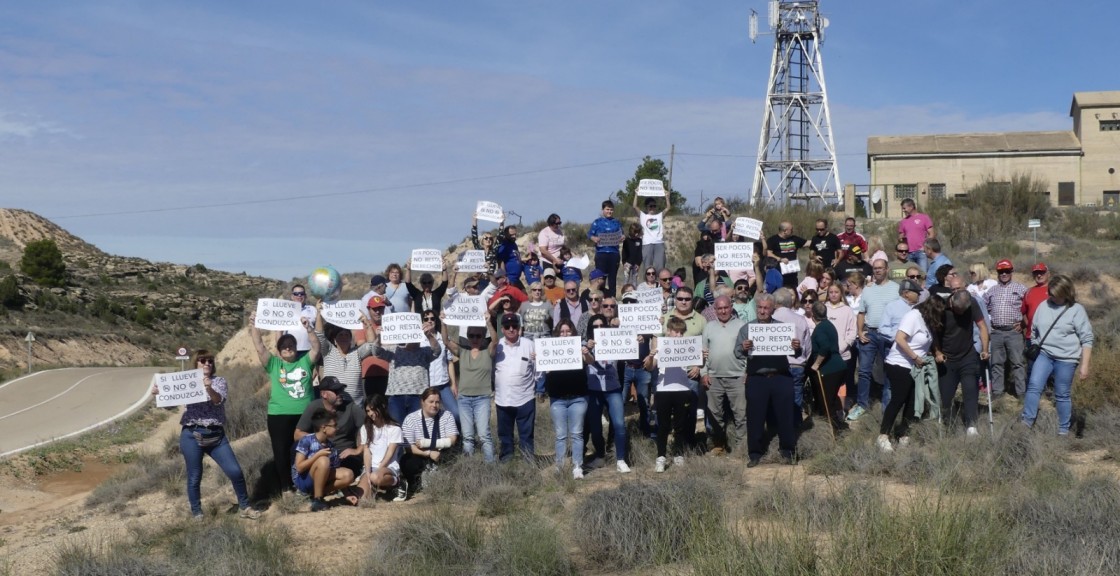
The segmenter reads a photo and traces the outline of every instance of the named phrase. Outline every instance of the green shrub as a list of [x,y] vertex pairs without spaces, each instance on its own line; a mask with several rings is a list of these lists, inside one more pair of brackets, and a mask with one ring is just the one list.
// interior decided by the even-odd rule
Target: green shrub
[[0,281],[0,305],[7,309],[17,310],[22,308],[24,304],[24,298],[20,291],[18,282],[14,274],[9,274]]
[[388,526],[376,542],[359,574],[370,575],[403,576],[442,574],[451,576],[476,574],[475,563],[483,556],[485,534],[476,521],[449,508],[441,507],[408,515]]
[[44,239],[27,243],[20,264],[21,271],[38,284],[51,287],[61,287],[66,285],[67,276],[65,264],[57,244],[52,239]]
[[557,526],[546,518],[528,514],[517,514],[506,519],[490,537],[486,550],[485,569],[478,573],[515,576],[562,576],[576,574],[575,569],[565,547],[565,542]]

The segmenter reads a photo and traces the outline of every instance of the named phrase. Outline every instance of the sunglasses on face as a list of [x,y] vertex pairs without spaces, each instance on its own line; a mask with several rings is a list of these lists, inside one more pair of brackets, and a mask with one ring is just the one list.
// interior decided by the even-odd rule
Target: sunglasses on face
[[676,301],[681,302],[691,302],[692,298],[688,297],[676,297]]
[[534,292],[542,292],[542,289],[538,288],[539,289],[532,289],[529,291]]
[[907,278],[912,279],[920,279],[921,277],[921,275],[907,275]]
[[519,328],[519,324],[509,323],[503,323],[502,326],[503,329],[515,329]]
[[577,289],[565,289],[565,292],[568,293],[573,293],[577,292]]
[[1043,276],[1047,273],[1045,272],[1032,272],[1032,275],[1035,276]]
[[737,291],[747,291],[749,287],[745,286],[739,286],[734,289]]
[[667,278],[663,277],[658,279],[662,282],[667,282],[671,280],[671,278]]
[[896,249],[896,252],[901,253],[908,253],[908,250],[904,249]]
[[601,302],[602,300],[602,298],[590,298],[590,301],[595,302]]
[[618,306],[615,304],[603,304],[602,307],[605,308],[615,308]]
[[306,292],[298,291],[293,291],[291,294],[298,297],[302,297],[306,296]]
[[214,365],[215,362],[213,358],[201,358],[197,360],[197,363],[201,364]]
[[819,232],[823,232],[827,229],[823,228],[817,228],[816,231]]

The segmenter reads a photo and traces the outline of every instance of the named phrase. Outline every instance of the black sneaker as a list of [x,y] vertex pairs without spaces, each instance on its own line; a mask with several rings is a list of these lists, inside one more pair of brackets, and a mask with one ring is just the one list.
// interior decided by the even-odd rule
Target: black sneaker
[[747,468],[753,468],[759,465],[760,463],[760,459],[758,458],[750,458],[747,464]]
[[311,512],[318,512],[326,510],[330,507],[323,499],[319,498],[312,498],[310,508]]

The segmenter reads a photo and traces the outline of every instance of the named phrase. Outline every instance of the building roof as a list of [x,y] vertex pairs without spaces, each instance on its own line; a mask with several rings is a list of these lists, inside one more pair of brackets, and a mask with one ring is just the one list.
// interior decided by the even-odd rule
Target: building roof
[[1073,115],[1076,108],[1088,108],[1110,106],[1120,106],[1120,91],[1099,91],[1095,92],[1078,92],[1074,93],[1070,114]]
[[872,136],[867,139],[867,157],[880,156],[922,154],[942,154],[1020,152],[1063,151],[1080,151],[1081,144],[1072,131],[1044,131],[1040,132],[974,133],[954,134],[895,136]]

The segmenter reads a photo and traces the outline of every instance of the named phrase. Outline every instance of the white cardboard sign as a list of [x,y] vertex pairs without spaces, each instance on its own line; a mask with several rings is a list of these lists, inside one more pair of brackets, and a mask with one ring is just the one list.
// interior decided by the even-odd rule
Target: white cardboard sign
[[637,339],[637,333],[632,330],[617,328],[596,328],[594,332],[594,356],[596,361],[618,361],[635,360],[639,358],[639,345]]
[[735,219],[732,233],[755,240],[760,240],[763,221],[745,217],[739,217]]
[[473,295],[459,294],[444,307],[443,314],[443,323],[450,326],[467,327],[486,327],[486,304],[482,295]]
[[498,223],[504,222],[504,212],[502,206],[496,203],[488,201],[477,201],[475,216],[478,220],[483,220]]
[[399,313],[390,313],[383,316],[380,336],[382,345],[390,345],[427,342],[427,338],[424,334],[420,314],[416,313],[401,312]]
[[665,197],[665,192],[664,185],[662,181],[658,179],[641,179],[637,189],[637,195],[641,197]]
[[437,249],[415,249],[411,251],[410,266],[410,270],[424,272],[443,272],[443,261],[441,251]]
[[780,270],[782,274],[790,274],[800,272],[801,268],[798,260],[793,260],[786,263],[780,263]]
[[599,239],[598,246],[602,247],[619,246],[622,242],[624,238],[624,234],[621,230],[613,232],[605,232],[597,235]]
[[258,300],[254,327],[264,330],[273,331],[304,330],[301,318],[301,305],[296,302],[289,300],[263,298]]
[[485,252],[482,250],[467,250],[461,255],[457,265],[458,272],[476,273],[489,271],[487,265],[485,258]]
[[758,324],[748,324],[748,338],[752,343],[751,355],[762,356],[787,356],[795,354],[791,343],[795,336],[795,325],[788,323],[778,323]]
[[563,266],[568,267],[576,268],[580,270],[586,269],[590,264],[590,258],[586,255],[579,255],[581,256],[574,257],[567,261]]
[[754,268],[753,256],[754,252],[754,244],[746,242],[726,242],[714,244],[715,267],[719,270],[748,270]]
[[639,334],[662,334],[661,311],[661,303],[639,303],[637,304],[618,304],[618,311],[620,322],[620,328],[630,329]]
[[640,286],[634,293],[640,303],[648,303],[662,305],[664,302],[664,296],[661,288],[657,286],[650,287],[646,286]]
[[657,344],[657,360],[659,368],[701,366],[703,363],[702,336],[692,336],[688,337],[659,337]]
[[205,389],[203,369],[196,369],[182,372],[156,374],[153,378],[153,383],[157,388],[156,407],[167,407],[185,405],[209,400],[209,396]]
[[341,300],[334,303],[323,303],[321,309],[321,313],[323,320],[341,328],[352,329],[364,329],[361,319],[366,316],[366,310],[365,303],[359,300]]
[[534,343],[536,358],[535,362],[537,371],[542,372],[583,369],[583,364],[581,344],[578,336],[571,337],[557,337],[536,339]]

